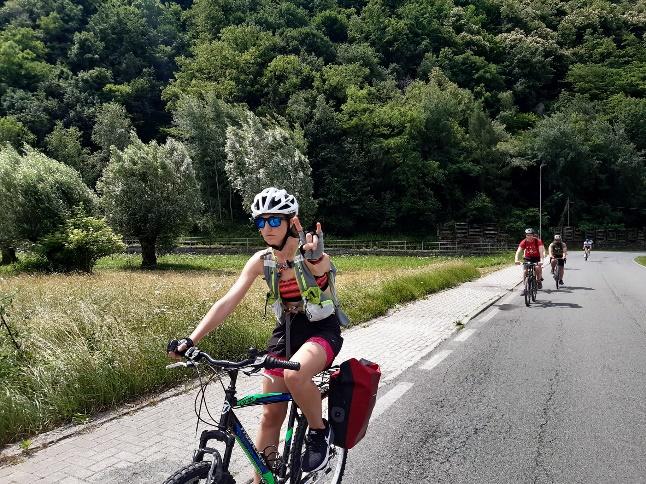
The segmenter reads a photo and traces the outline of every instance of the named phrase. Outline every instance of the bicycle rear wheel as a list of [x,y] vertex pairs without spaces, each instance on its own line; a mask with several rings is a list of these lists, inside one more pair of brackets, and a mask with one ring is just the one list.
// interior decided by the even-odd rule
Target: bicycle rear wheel
[[347,449],[342,448],[332,445],[330,451],[330,459],[326,467],[318,471],[311,473],[304,473],[301,469],[301,465],[302,457],[305,451],[305,439],[308,428],[307,422],[304,418],[299,424],[296,431],[291,452],[290,465],[290,484],[312,484],[316,483],[333,484],[341,484],[347,458]]

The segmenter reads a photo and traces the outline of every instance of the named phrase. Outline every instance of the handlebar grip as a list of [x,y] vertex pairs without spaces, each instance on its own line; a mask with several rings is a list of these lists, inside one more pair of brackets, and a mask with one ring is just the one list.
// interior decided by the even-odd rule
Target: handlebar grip
[[267,357],[265,361],[265,368],[270,369],[275,368],[279,368],[298,371],[301,366],[299,362],[289,361],[279,359],[272,357]]

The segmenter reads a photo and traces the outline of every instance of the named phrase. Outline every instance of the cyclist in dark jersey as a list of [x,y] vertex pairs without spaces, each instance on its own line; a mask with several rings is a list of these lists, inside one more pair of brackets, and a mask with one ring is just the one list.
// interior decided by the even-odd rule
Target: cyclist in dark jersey
[[545,257],[543,241],[539,239],[531,228],[525,229],[525,239],[522,240],[519,245],[515,257],[515,263],[520,264],[519,258],[522,254],[525,261],[532,262],[537,264],[535,268],[538,284],[538,288],[542,289],[542,267],[541,262]]
[[552,267],[552,271],[553,273],[558,265],[559,275],[559,284],[563,285],[564,268],[567,257],[567,245],[562,240],[562,235],[556,234],[553,241],[548,248],[548,252],[550,259],[550,263]]
[[[278,323],[268,343],[268,351],[277,357],[288,358],[301,364],[300,370],[267,370],[268,377],[263,381],[263,393],[278,392],[290,392],[307,419],[309,427],[302,467],[308,473],[324,468],[329,459],[329,448],[332,437],[330,425],[322,417],[322,405],[320,391],[311,378],[330,366],[342,345],[340,325],[346,318],[336,303],[336,297],[333,285],[334,273],[329,256],[323,252],[323,235],[319,223],[316,232],[304,234],[298,218],[298,204],[294,196],[285,191],[271,187],[256,195],[251,208],[253,220],[268,248],[257,252],[249,259],[237,281],[221,299],[216,301],[190,336],[179,341],[174,340],[169,343],[168,351],[170,358],[177,358],[221,324],[241,301],[255,280],[261,277],[274,281],[277,287],[273,307]],[[287,403],[264,405],[259,431],[255,440],[256,448],[269,454],[278,446],[281,427],[287,413]],[[302,276],[308,276],[312,284],[309,289],[319,293],[321,304],[308,304],[295,278],[296,270]],[[286,331],[287,321],[290,328],[288,341]],[[260,482],[260,476],[256,473],[255,482]]]

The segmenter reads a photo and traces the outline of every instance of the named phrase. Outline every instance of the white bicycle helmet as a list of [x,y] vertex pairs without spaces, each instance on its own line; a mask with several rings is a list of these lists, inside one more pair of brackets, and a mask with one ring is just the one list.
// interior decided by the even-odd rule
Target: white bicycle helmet
[[525,234],[534,234],[534,232],[532,228],[529,228],[525,229]]
[[559,241],[561,240],[561,235],[557,234],[554,235],[554,240]]
[[251,206],[251,214],[254,219],[260,215],[270,213],[274,214],[297,215],[299,206],[295,197],[289,194],[286,190],[270,187],[265,189],[256,195]]

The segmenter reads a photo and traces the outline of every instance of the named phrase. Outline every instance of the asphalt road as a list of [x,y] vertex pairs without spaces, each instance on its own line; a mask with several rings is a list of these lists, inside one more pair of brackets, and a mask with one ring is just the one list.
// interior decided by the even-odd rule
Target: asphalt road
[[419,364],[379,390],[381,398],[389,392],[392,398],[382,400],[394,402],[371,422],[367,437],[350,452],[344,481],[350,484],[375,483],[577,483],[646,482],[646,268],[632,262],[636,254],[593,251],[587,263],[579,252],[569,257],[564,279],[566,286],[557,292],[548,271],[536,304],[526,308],[519,288],[493,306]]

